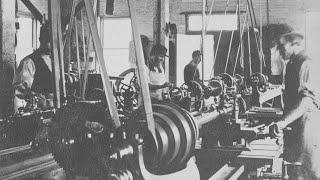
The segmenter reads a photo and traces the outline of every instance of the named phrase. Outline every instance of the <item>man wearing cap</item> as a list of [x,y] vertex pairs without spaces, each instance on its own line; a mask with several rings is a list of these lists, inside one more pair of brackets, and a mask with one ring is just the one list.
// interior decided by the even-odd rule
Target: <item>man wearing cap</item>
[[184,80],[187,85],[192,81],[195,81],[200,82],[200,77],[199,72],[198,65],[201,61],[201,52],[198,50],[194,50],[192,54],[192,60],[185,66],[184,71]]
[[170,87],[171,85],[172,84],[167,81],[165,74],[163,66],[164,61],[166,56],[167,50],[163,45],[159,44],[153,46],[150,52],[149,67],[149,69],[147,69],[147,74],[149,78],[149,84],[150,94],[151,98],[159,100],[163,100],[163,94],[169,89],[166,87]]
[[49,108],[53,106],[53,87],[52,62],[50,57],[51,51],[49,26],[48,22],[42,25],[40,31],[40,35],[39,39],[40,43],[40,47],[31,54],[25,57],[19,64],[14,82],[15,88],[15,92],[18,97],[23,99],[27,97],[31,93],[35,93],[41,97],[38,104],[42,108]]
[[320,135],[319,131],[320,123],[319,119],[320,113],[320,90],[319,83],[317,79],[319,75],[318,71],[319,63],[311,59],[305,55],[302,43],[303,43],[303,35],[296,33],[287,33],[282,36],[278,47],[281,55],[284,60],[289,60],[286,67],[285,79],[284,102],[284,115],[281,120],[276,123],[270,132],[286,129],[284,132],[284,160],[292,163],[298,166],[289,166],[288,169],[289,179],[320,179]]

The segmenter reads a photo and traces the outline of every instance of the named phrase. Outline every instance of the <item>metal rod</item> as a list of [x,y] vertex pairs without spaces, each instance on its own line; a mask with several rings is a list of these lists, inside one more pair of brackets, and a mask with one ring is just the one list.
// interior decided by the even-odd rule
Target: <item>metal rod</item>
[[201,42],[201,48],[202,64],[202,84],[204,84],[204,48],[206,32],[205,27],[206,29],[205,25],[206,19],[206,12],[205,14],[206,8],[206,0],[203,0],[202,3],[202,27]]
[[107,101],[110,114],[116,128],[120,127],[121,126],[121,122],[120,122],[118,113],[116,105],[114,101],[114,98],[112,89],[109,77],[107,72],[107,68],[106,67],[107,63],[104,59],[103,55],[103,51],[101,41],[99,38],[97,27],[96,19],[94,15],[93,9],[90,0],[84,0],[87,14],[89,27],[92,37],[92,39],[95,51],[96,52],[98,61],[99,61],[102,72],[101,75],[102,75],[104,91],[106,96]]
[[225,114],[231,113],[233,110],[233,106],[229,106],[231,107],[225,107],[219,110],[216,110],[212,112],[208,113],[207,112],[205,116],[198,117],[194,117],[195,121],[199,127],[200,126],[201,126],[207,123],[217,119],[218,116]]

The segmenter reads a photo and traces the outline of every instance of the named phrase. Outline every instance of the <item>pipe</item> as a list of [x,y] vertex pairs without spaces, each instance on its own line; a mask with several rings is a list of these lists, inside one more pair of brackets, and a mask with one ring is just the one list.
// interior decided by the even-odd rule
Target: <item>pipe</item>
[[232,112],[234,108],[232,107],[234,106],[230,106],[228,107],[222,107],[224,108],[217,110],[213,110],[215,111],[206,114],[205,116],[201,117],[194,117],[195,121],[196,122],[198,126],[202,126],[202,125],[212,121],[216,119],[221,115],[222,115]]

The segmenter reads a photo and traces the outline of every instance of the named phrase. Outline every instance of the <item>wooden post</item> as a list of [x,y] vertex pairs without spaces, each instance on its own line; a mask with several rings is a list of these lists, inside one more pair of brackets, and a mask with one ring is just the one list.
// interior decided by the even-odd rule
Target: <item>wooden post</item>
[[15,66],[15,31],[16,33],[15,24],[15,1],[9,0],[0,0],[0,21],[1,25],[0,32],[0,50],[1,54],[0,61],[0,117],[5,114],[10,113],[13,109],[13,85],[12,87],[13,82]]
[[81,86],[82,88],[80,81],[81,83],[81,69],[79,49],[79,43],[78,36],[79,38],[78,33],[78,28],[77,21],[74,21],[75,31],[76,48],[77,64],[78,73],[79,83],[79,95],[81,92]]
[[[64,97],[64,101],[66,100],[66,95],[65,78],[65,74],[64,59],[63,50],[64,48],[62,36],[61,21],[61,14],[60,9],[59,7],[56,11],[57,15],[57,29],[58,45],[59,58],[60,70],[60,75],[62,86],[62,97]],[[57,6],[60,7],[60,1],[57,1]],[[64,103],[66,102],[62,102]]]
[[38,39],[37,32],[37,20],[33,19],[32,20],[32,49],[35,50],[37,49],[37,43]]
[[161,0],[155,0],[154,3],[154,10],[153,27],[153,44],[158,44],[162,43],[160,41],[161,36],[160,38],[161,30]]
[[106,66],[106,62],[103,57],[103,51],[101,43],[101,41],[99,38],[96,20],[90,0],[84,0],[86,10],[87,14],[89,27],[92,37],[94,48],[97,55],[97,58],[100,64],[101,70],[102,70],[101,75],[102,75],[104,91],[105,93],[111,117],[113,119],[115,127],[117,128],[121,126],[121,122],[120,122],[118,114],[116,105],[114,101],[114,98],[112,89],[109,77],[107,71]]
[[131,17],[132,33],[134,41],[136,56],[136,60],[138,72],[142,94],[142,97],[144,105],[146,116],[148,127],[148,128],[156,140],[155,130],[155,126],[153,114],[149,89],[147,79],[145,68],[145,64],[142,47],[140,35],[138,29],[138,25],[136,19],[135,9],[134,2],[131,0],[127,0],[128,2],[129,8],[129,12]]
[[[81,25],[82,41],[82,45],[83,57],[83,61],[84,63],[88,62],[86,60],[86,45],[85,36],[84,21],[83,23],[84,19],[84,12],[83,14],[82,10],[80,10],[81,21]],[[80,85],[81,83],[82,82],[83,82],[82,78],[81,80],[80,78]],[[82,90],[80,93],[81,94],[83,94]],[[79,70],[81,71],[81,69]],[[79,72],[81,73],[83,72]]]
[[54,96],[54,104],[56,108],[60,108],[61,106],[60,93],[60,88],[59,84],[60,78],[60,66],[59,61],[58,42],[58,36],[57,32],[56,32],[58,28],[57,25],[58,24],[57,17],[58,19],[57,13],[57,9],[61,10],[60,9],[58,5],[58,0],[48,0],[49,4],[48,12],[49,15],[51,35],[51,46],[52,52],[51,50],[52,64],[52,68],[54,80],[54,87],[55,91]]
[[[167,53],[168,55],[170,54],[169,43],[169,34],[167,34],[164,30],[170,27],[165,27],[169,25],[169,15],[170,15],[169,11],[169,7],[170,3],[169,0],[161,0],[161,13],[160,32],[160,40],[161,44],[162,44],[166,47],[168,51]],[[169,57],[164,57],[166,58],[164,62],[165,75],[167,80],[168,82],[169,80],[169,65],[170,65],[169,61]]]
[[[67,43],[67,45],[66,45],[68,49],[68,56],[67,71],[69,76],[70,72],[71,56],[71,46],[72,34],[71,34],[72,32],[74,23],[75,15],[76,0],[73,0],[72,5],[71,14],[70,14],[68,30],[67,31],[67,38],[66,36],[65,40]],[[64,45],[66,44],[64,41]]]

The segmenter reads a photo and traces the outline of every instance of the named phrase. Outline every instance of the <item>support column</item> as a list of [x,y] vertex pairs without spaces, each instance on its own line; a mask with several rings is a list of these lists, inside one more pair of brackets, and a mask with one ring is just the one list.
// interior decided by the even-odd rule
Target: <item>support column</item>
[[[169,0],[161,0],[161,13],[160,36],[160,43],[166,47],[168,51],[167,54],[168,56],[170,51],[169,46],[169,14]],[[168,81],[169,81],[169,57],[165,57],[165,64],[164,66],[165,70],[165,74]]]
[[[165,28],[167,27],[166,26],[169,22],[169,0],[156,0],[154,5],[154,9],[153,30],[154,33],[153,38],[153,44],[157,44],[160,43],[160,44],[165,46],[167,49],[168,50],[167,55],[169,54],[169,33],[166,32],[166,29],[170,27]],[[165,70],[165,74],[168,81],[169,79],[169,59],[170,58],[166,57],[164,66]]]
[[161,0],[155,0],[154,3],[154,10],[153,27],[153,43],[154,45],[160,43],[161,25]]
[[15,24],[15,1],[11,0],[0,0],[0,22],[1,26],[0,31],[0,50],[1,54],[0,61],[0,118],[4,114],[9,112],[13,110],[13,87],[12,85],[14,76],[15,68],[15,31],[16,33]]

